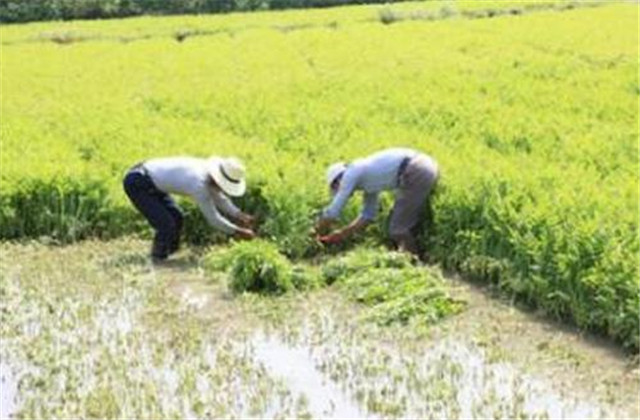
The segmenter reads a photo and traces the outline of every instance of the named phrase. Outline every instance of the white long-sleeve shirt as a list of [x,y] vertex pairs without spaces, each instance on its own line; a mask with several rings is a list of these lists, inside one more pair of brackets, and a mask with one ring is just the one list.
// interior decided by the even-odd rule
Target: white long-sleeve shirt
[[411,158],[419,154],[416,150],[404,148],[389,148],[371,155],[365,158],[359,159],[349,164],[343,174],[339,189],[330,206],[325,209],[323,218],[332,219],[337,219],[349,199],[355,190],[364,190],[364,205],[361,217],[367,220],[375,219],[378,209],[378,199],[380,191],[397,189],[398,171],[402,161],[407,158]]
[[143,164],[156,187],[163,192],[189,196],[195,200],[210,225],[228,234],[233,234],[240,228],[223,216],[221,212],[232,217],[236,217],[242,213],[225,194],[208,186],[209,180],[208,163],[207,159],[188,157],[171,157],[147,160]]

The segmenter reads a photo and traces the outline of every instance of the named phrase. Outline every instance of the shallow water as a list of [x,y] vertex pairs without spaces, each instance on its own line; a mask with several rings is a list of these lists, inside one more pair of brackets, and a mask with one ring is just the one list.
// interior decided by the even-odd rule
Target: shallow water
[[0,402],[0,419],[8,419],[17,412],[18,408],[17,396],[18,394],[17,381],[12,372],[8,364],[3,361],[0,361],[0,395],[1,393]]
[[286,385],[295,393],[304,396],[308,402],[307,407],[309,414],[315,418],[376,418],[360,408],[357,403],[344,392],[337,384],[323,376],[315,365],[311,348],[287,345],[275,336],[263,334],[256,334],[250,341],[257,362],[262,364],[272,376],[283,379]]
[[347,302],[337,288],[271,299],[254,296],[231,296],[223,281],[206,278],[196,264],[167,269],[152,267],[141,256],[115,265],[101,258],[106,253],[117,257],[140,244],[96,242],[65,248],[7,246],[8,258],[0,263],[2,331],[2,418],[18,411],[28,417],[53,418],[121,417],[168,418],[400,418],[499,418],[528,417],[573,418],[636,417],[638,374],[613,350],[504,305],[471,290],[466,312],[421,332],[417,325],[381,328],[362,320],[360,307]]
[[[453,340],[440,342],[418,354],[399,354],[391,348],[372,351],[367,343],[342,346],[339,339],[318,346],[303,342],[285,342],[276,334],[259,333],[253,336],[250,341],[256,360],[265,366],[270,374],[283,379],[289,389],[306,397],[309,414],[315,418],[366,418],[394,417],[465,418],[509,417],[546,418],[604,418],[616,413],[583,400],[564,395],[543,379],[522,371],[510,363],[489,361],[483,351],[471,344]],[[306,336],[313,336],[308,330]]]

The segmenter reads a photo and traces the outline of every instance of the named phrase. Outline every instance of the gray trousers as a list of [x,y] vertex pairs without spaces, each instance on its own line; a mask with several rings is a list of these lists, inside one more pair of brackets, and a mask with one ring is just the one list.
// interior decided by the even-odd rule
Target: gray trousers
[[392,239],[396,241],[403,240],[414,240],[413,230],[419,223],[423,215],[427,202],[427,198],[437,183],[439,175],[438,165],[433,159],[425,155],[421,154],[411,159],[407,165],[399,180],[399,184],[396,196],[396,200],[392,211],[389,228],[389,233]]

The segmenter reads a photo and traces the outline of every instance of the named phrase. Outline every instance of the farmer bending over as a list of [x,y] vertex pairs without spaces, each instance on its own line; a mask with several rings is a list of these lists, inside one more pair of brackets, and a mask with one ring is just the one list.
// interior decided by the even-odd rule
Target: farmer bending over
[[403,148],[393,148],[384,150],[348,164],[342,162],[331,165],[327,172],[327,179],[333,199],[331,205],[325,209],[316,227],[317,231],[322,231],[338,218],[345,205],[355,190],[363,190],[364,207],[359,217],[344,228],[317,239],[324,243],[338,243],[354,233],[363,229],[375,219],[378,209],[378,197],[380,192],[386,190],[396,190],[396,199],[392,212],[389,229],[389,234],[400,249],[418,255],[418,248],[414,230],[419,223],[429,195],[438,178],[438,166],[434,159],[417,151]]
[[[151,254],[153,261],[162,261],[179,249],[180,234],[183,223],[183,213],[168,193],[173,193],[189,196],[195,200],[210,225],[228,234],[233,234],[241,238],[248,239],[254,238],[255,234],[250,227],[255,218],[240,211],[226,195],[235,197],[242,196],[246,190],[245,169],[242,163],[234,158],[212,157],[208,159],[189,157],[171,157],[147,160],[132,167],[127,173],[124,179],[124,190],[137,209],[144,215],[156,232],[153,243]],[[236,220],[242,227],[235,224],[224,217],[222,213]]]

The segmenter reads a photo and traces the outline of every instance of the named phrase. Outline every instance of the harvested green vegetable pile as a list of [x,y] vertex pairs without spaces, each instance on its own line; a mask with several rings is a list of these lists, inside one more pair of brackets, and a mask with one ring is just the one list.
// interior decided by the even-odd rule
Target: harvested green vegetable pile
[[214,275],[222,271],[227,271],[230,289],[235,293],[249,292],[278,295],[296,290],[308,290],[324,285],[334,285],[343,290],[348,298],[369,307],[364,316],[382,325],[397,323],[405,324],[412,321],[432,323],[463,310],[464,302],[451,296],[445,280],[438,271],[430,267],[416,266],[410,255],[382,249],[358,248],[341,257],[334,258],[321,265],[321,275],[316,274],[316,267],[305,265],[294,266],[273,244],[265,241],[239,242],[226,249],[214,248],[204,259],[204,268]]
[[390,252],[383,249],[370,249],[360,248],[331,261],[323,267],[323,277],[327,283],[337,282],[345,291],[349,298],[368,306],[367,317],[383,325],[395,323],[407,323],[414,320],[431,323],[464,310],[464,302],[451,296],[445,280],[437,270],[424,266],[414,266],[409,255],[396,252]]

